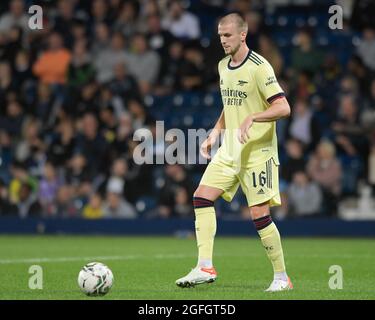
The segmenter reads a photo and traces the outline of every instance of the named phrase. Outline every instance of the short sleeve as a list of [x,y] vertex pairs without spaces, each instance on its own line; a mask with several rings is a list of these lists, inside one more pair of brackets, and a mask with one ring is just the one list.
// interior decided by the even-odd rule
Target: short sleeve
[[284,92],[280,86],[277,80],[272,67],[269,63],[266,62],[258,66],[255,74],[255,78],[257,85],[258,89],[262,95],[267,101],[270,104],[275,100],[280,97],[286,96]]

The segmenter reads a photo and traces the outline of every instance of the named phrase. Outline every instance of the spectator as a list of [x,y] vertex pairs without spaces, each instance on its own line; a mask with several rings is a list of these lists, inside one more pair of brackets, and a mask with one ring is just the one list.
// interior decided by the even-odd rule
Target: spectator
[[174,41],[168,48],[168,56],[164,56],[164,58],[162,61],[158,84],[160,82],[160,86],[155,89],[155,92],[159,94],[169,94],[173,92],[173,89],[179,88],[180,82],[180,77],[179,73],[182,66],[184,53],[183,48],[183,44],[178,41]]
[[195,39],[199,38],[201,34],[199,22],[198,18],[193,14],[189,12],[184,9],[180,0],[173,0],[169,2],[168,11],[168,15],[163,19],[162,24],[163,28],[169,30],[176,37],[183,40],[188,40]]
[[24,120],[23,107],[22,107],[20,102],[16,100],[12,101],[10,101],[6,106],[6,113],[5,117],[0,117],[0,127],[8,132],[14,137],[19,137],[21,133],[22,124]]
[[121,10],[114,24],[113,29],[118,32],[122,33],[126,38],[131,38],[135,33],[139,31],[140,26],[138,18],[138,11],[137,2],[133,1],[126,1],[123,5]]
[[135,149],[138,145],[136,141],[129,139],[128,142],[128,151],[126,155],[128,170],[126,177],[127,188],[125,189],[125,193],[127,198],[131,203],[135,203],[138,198],[145,195],[153,195],[153,173],[155,169],[151,166],[147,164],[140,164],[136,163],[135,158],[137,153]]
[[98,111],[102,110],[103,108],[114,107],[114,104],[113,95],[111,91],[108,86],[109,85],[101,85],[99,89],[99,94],[97,98],[97,105],[99,106],[99,110]]
[[98,93],[100,87],[96,81],[91,81],[83,86],[81,90],[78,90],[78,94],[73,104],[77,107],[73,109],[69,106],[66,106],[68,113],[73,115],[75,118],[85,113],[90,112],[97,113],[99,108],[98,101],[98,97],[99,91]]
[[90,50],[94,58],[98,57],[99,55],[109,49],[111,44],[110,30],[107,24],[103,23],[99,23],[95,25],[94,33],[94,37],[93,35],[94,40],[92,44],[91,45],[91,50]]
[[160,67],[160,57],[155,51],[149,50],[146,38],[143,34],[136,34],[132,39],[132,50],[128,58],[128,66],[130,74],[132,74],[138,82],[141,93],[145,94],[149,93],[156,81],[159,73]]
[[301,217],[302,216],[316,216],[320,214],[320,212],[322,201],[322,195],[318,185],[314,182],[310,182],[306,174],[302,171],[297,171],[293,176],[292,182],[288,189],[288,205],[290,214]]
[[105,201],[103,210],[105,218],[120,218],[131,219],[137,217],[137,213],[134,207],[124,199],[122,195],[123,193],[123,180],[116,177],[109,180],[107,187],[106,201]]
[[129,64],[129,54],[125,48],[125,41],[123,35],[120,33],[115,33],[111,38],[111,43],[110,48],[104,50],[94,57],[94,65],[96,69],[96,79],[100,84],[106,83],[114,79],[114,67],[119,64],[125,64],[127,67]]
[[374,190],[375,188],[375,138],[374,141],[373,140],[371,150],[368,161],[369,161],[368,182],[369,180],[370,186],[371,184]]
[[38,77],[41,82],[47,84],[65,84],[67,79],[67,72],[68,68],[71,58],[71,54],[68,50],[64,48],[62,38],[60,34],[54,32],[49,36],[48,41],[49,45],[48,50],[41,54],[41,55],[38,59],[33,66],[33,70],[34,74]]
[[117,119],[114,113],[114,109],[112,106],[108,106],[101,109],[100,112],[101,127],[101,131],[108,144],[110,144],[114,143],[116,136],[116,132],[118,124]]
[[[119,183],[121,182],[122,189],[123,191],[127,190],[124,187],[126,183],[125,181],[128,170],[128,168],[126,160],[122,158],[118,158],[113,161],[110,172],[110,175],[103,184],[103,186],[100,191],[103,193],[110,188],[110,183],[113,183],[112,180],[116,180],[118,184]],[[121,195],[124,196],[125,192]]]
[[108,144],[106,140],[99,130],[98,125],[98,121],[95,115],[91,113],[86,113],[82,118],[82,129],[80,133],[77,138],[76,151],[84,154],[88,160],[87,164],[90,171],[95,172],[99,172],[104,171],[107,163],[108,151]]
[[358,96],[359,94],[358,82],[357,81],[354,76],[346,75],[344,76],[343,76],[340,82],[340,85],[339,90],[340,90],[339,94],[341,95],[345,95]]
[[37,193],[38,183],[37,179],[30,175],[24,163],[17,162],[13,162],[11,168],[12,179],[9,184],[9,199],[12,204],[16,204],[20,201],[19,194],[20,196],[20,191],[22,184],[26,184],[32,188],[32,193]]
[[156,15],[160,14],[161,15],[165,13],[166,11],[167,3],[166,1],[162,2],[161,2],[157,0],[151,0],[147,1],[141,1],[140,4],[140,10],[139,10],[141,15],[146,18],[152,15]]
[[78,217],[80,209],[80,202],[78,198],[74,199],[74,188],[70,185],[60,185],[56,195],[56,199],[51,207],[52,209],[51,215],[62,218],[71,218]]
[[329,110],[327,106],[327,102],[322,99],[323,98],[318,95],[312,97],[311,104],[313,109],[313,113],[311,121],[311,135],[312,139],[311,143],[309,147],[309,151],[315,149],[317,145],[324,136],[328,134],[329,129],[334,117],[334,110]]
[[114,147],[118,154],[118,155],[125,154],[128,152],[128,145],[127,147],[128,142],[132,140],[133,132],[133,128],[132,119],[131,115],[127,112],[122,112],[119,116],[117,129],[116,131],[116,135],[114,143]]
[[120,11],[124,4],[124,1],[118,0],[113,0],[109,2],[108,3],[108,16],[111,22],[116,20],[118,16]]
[[90,196],[89,203],[84,206],[82,216],[86,219],[97,219],[102,218],[104,214],[102,204],[102,198],[100,194],[99,193],[95,193]]
[[233,0],[229,3],[228,8],[229,10],[237,12],[243,16],[244,16],[248,13],[252,6],[251,0]]
[[8,191],[5,183],[0,177],[0,216],[15,215],[17,214],[18,210],[16,206],[9,201],[8,196]]
[[349,95],[344,95],[340,100],[339,112],[336,118],[332,124],[332,128],[339,153],[349,156],[357,156],[357,155],[366,157],[368,153],[368,142],[364,134],[363,128],[361,127],[359,110],[354,97]]
[[184,60],[181,65],[179,73],[180,84],[180,88],[186,91],[203,89],[204,81],[204,67],[203,54],[198,48],[194,47],[186,47],[184,54]]
[[296,39],[297,47],[292,51],[291,64],[293,69],[297,71],[307,71],[314,75],[317,72],[322,64],[323,60],[323,56],[320,50],[314,48],[312,41],[312,37],[309,31],[305,29],[301,29],[296,35]]
[[312,137],[311,136],[311,125],[312,113],[306,101],[300,100],[295,103],[295,106],[292,111],[292,115],[289,129],[289,133],[291,137],[300,141],[307,145],[311,142]]
[[54,134],[50,144],[47,150],[47,158],[52,162],[54,166],[66,166],[69,160],[73,155],[75,144],[76,139],[74,130],[73,123],[69,118],[60,122],[57,126]]
[[22,40],[22,36],[23,32],[21,28],[19,27],[13,26],[6,35],[6,46],[2,48],[2,50],[0,54],[1,59],[5,61],[8,61],[13,68],[15,60],[18,52],[22,50],[23,45]]
[[179,217],[184,218],[193,216],[194,212],[193,210],[192,203],[189,196],[188,191],[186,188],[177,188],[175,192],[175,196],[174,201],[175,203],[173,211],[176,216]]
[[361,30],[367,26],[371,26],[375,27],[375,22],[373,18],[373,13],[375,9],[375,3],[372,1],[362,0],[358,0],[352,3],[354,4],[351,6],[351,15],[350,20],[352,27]]
[[167,30],[162,28],[160,15],[156,14],[152,14],[147,17],[147,31],[146,36],[148,43],[148,47],[152,50],[158,52],[161,57],[162,57],[168,54],[168,49],[174,40],[175,39],[171,33]]
[[303,146],[299,140],[291,139],[286,142],[286,149],[287,157],[282,167],[281,175],[282,179],[289,183],[292,181],[292,178],[296,172],[304,171],[305,169],[306,162],[304,158],[304,151]]
[[316,93],[316,87],[313,81],[312,80],[312,75],[310,72],[306,71],[300,71],[296,76],[296,81],[292,89],[293,90],[292,95],[295,96],[295,99],[300,100],[309,100],[312,95]]
[[10,0],[9,11],[0,17],[0,33],[7,34],[12,27],[16,26],[21,28],[26,33],[30,31],[28,25],[29,17],[26,13],[24,2],[23,0]]
[[154,119],[146,112],[145,107],[140,100],[136,99],[131,99],[128,104],[128,108],[131,115],[133,119],[133,126],[134,130],[135,130],[149,126],[154,123]]
[[131,75],[128,72],[126,65],[122,63],[120,63],[114,66],[114,79],[109,83],[108,87],[110,91],[111,91],[113,95],[121,98],[126,105],[130,98],[139,98],[140,94],[138,84],[136,79]]
[[36,97],[31,106],[31,113],[34,115],[44,123],[47,124],[51,121],[55,114],[54,109],[56,105],[56,99],[52,93],[52,89],[49,85],[45,83],[39,82],[37,88],[37,93]]
[[66,182],[73,186],[77,192],[82,184],[88,181],[92,181],[92,174],[87,164],[87,159],[82,153],[77,153],[68,161],[68,165],[66,175]]
[[374,129],[375,127],[375,78],[371,81],[370,88],[370,93],[366,100],[363,102],[364,107],[360,115],[360,121],[361,125],[365,133],[366,131],[369,135],[369,144],[372,145],[374,137],[372,136],[371,135],[371,131],[373,135],[374,133],[373,127]]
[[86,43],[84,40],[79,40],[74,44],[73,51],[72,59],[69,65],[68,70],[68,85],[72,86],[73,88],[80,89],[86,84],[94,78],[95,72],[94,68],[91,62],[91,55],[87,52]]
[[42,207],[38,201],[36,193],[32,192],[32,187],[27,183],[22,183],[20,187],[19,194],[19,200],[16,204],[18,209],[18,215],[20,218],[35,217],[39,217],[43,215]]
[[28,52],[24,50],[19,50],[21,51],[18,51],[15,57],[14,73],[14,77],[13,77],[15,85],[15,87],[22,89],[22,94],[26,90],[25,86],[27,85],[31,85],[32,81],[32,73],[30,63],[30,58]]
[[186,170],[182,166],[178,164],[172,165],[167,165],[165,169],[165,182],[163,187],[160,191],[159,198],[159,203],[160,205],[169,207],[172,212],[175,205],[175,200],[176,198],[175,193],[178,188],[184,188],[191,199],[192,193],[192,183],[187,174]]
[[[138,25],[138,31],[143,33],[148,31],[150,30],[148,20],[149,17],[160,17],[160,18],[166,14],[166,8],[167,3],[156,0],[151,0],[147,1],[140,1],[139,4],[139,11],[138,9],[139,14],[137,19]],[[161,24],[161,19],[160,22]]]
[[367,107],[372,110],[375,111],[375,77],[371,80],[370,87],[370,93],[366,102]]
[[4,181],[8,182],[11,178],[10,172],[11,164],[13,163],[14,159],[12,143],[12,140],[10,135],[7,131],[0,129],[0,160],[1,158],[0,167],[0,181]]
[[[7,104],[6,103],[6,98],[9,93],[15,90],[16,90],[16,84],[12,76],[11,67],[9,63],[5,62],[0,62],[0,101],[1,105]],[[1,109],[0,111],[0,116],[1,114]]]
[[[262,34],[262,23],[263,19],[262,15],[258,12],[251,10],[249,10],[249,6],[247,3],[247,7],[243,6],[242,8],[243,14],[248,25],[248,30],[247,43],[249,48],[258,52],[261,49],[260,44],[261,39],[260,38]],[[241,2],[243,3],[247,1],[246,0]],[[276,69],[274,69],[275,71],[276,73]]]
[[340,162],[335,157],[335,149],[333,144],[328,141],[321,141],[317,147],[315,152],[308,161],[307,168],[307,172],[313,181],[319,184],[322,189],[325,205],[324,212],[329,215],[334,215],[337,210],[337,201],[341,191],[341,178],[342,174]]
[[364,64],[362,60],[359,56],[352,56],[349,60],[347,64],[347,70],[348,74],[356,78],[357,82],[358,82],[361,94],[365,95],[368,94],[369,82],[371,72],[370,71]]
[[38,194],[39,198],[39,202],[41,205],[45,214],[49,216],[53,214],[54,208],[54,203],[56,199],[57,193],[61,185],[61,181],[58,177],[56,169],[51,162],[47,162],[44,167],[43,175],[39,183],[39,190]]
[[260,55],[261,55],[269,61],[273,68],[277,79],[280,75],[283,69],[283,60],[281,55],[275,44],[270,37],[264,34],[262,34],[259,38],[259,46],[258,51]]
[[75,12],[75,5],[74,0],[59,0],[57,6],[57,14],[54,18],[54,30],[64,36],[65,43],[69,44],[73,43],[73,36],[72,32],[74,21],[76,17]]
[[327,102],[333,98],[332,92],[337,91],[337,81],[342,75],[343,67],[339,60],[337,56],[333,54],[326,55],[322,66],[312,82],[310,80],[310,87],[313,87],[314,82],[316,85],[316,90],[318,90],[320,96],[324,97]]
[[361,58],[365,65],[373,71],[375,71],[375,62],[373,58],[375,55],[375,29],[373,28],[365,28],[363,31],[363,37],[360,42],[357,49],[358,54]]
[[110,20],[108,9],[108,5],[106,1],[102,0],[95,0],[91,2],[90,21],[89,25],[92,27],[99,23],[104,23],[110,26],[113,21]]
[[41,128],[41,123],[37,119],[33,118],[28,118],[23,122],[22,127],[22,139],[17,145],[15,149],[15,156],[18,161],[23,162],[27,162],[31,165],[33,155],[39,151],[44,152],[46,147],[40,136]]
[[72,39],[71,43],[74,44],[78,42],[82,41],[86,43],[86,46],[88,46],[88,36],[86,28],[85,20],[81,18],[82,19],[75,19],[72,26]]

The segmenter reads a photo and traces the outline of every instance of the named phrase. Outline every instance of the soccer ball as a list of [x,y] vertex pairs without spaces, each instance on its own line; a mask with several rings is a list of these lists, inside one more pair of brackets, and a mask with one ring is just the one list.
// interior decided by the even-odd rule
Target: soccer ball
[[80,288],[86,295],[91,296],[101,296],[106,294],[111,288],[113,284],[114,278],[111,270],[105,265],[99,262],[92,262],[87,264],[83,267],[79,273],[78,278],[78,284]]

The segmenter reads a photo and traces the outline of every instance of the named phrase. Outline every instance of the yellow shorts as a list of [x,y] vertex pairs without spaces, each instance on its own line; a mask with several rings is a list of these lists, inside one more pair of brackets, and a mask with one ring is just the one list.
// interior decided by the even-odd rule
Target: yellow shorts
[[236,193],[240,184],[247,199],[248,206],[252,206],[269,201],[270,207],[282,205],[281,204],[278,175],[279,164],[272,158],[271,159],[255,167],[238,169],[221,162],[211,162],[207,167],[199,184],[217,188],[218,188],[224,191],[221,197],[225,200],[230,202]]

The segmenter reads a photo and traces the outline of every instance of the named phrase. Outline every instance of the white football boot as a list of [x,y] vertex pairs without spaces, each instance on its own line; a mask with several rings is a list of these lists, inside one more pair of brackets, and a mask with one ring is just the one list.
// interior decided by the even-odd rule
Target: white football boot
[[197,268],[192,269],[186,276],[176,280],[176,285],[183,288],[188,287],[193,287],[193,286],[205,283],[211,283],[215,281],[217,277],[217,273],[215,269],[213,267],[211,268],[195,267]]
[[268,289],[264,290],[267,292],[276,292],[280,291],[291,290],[293,289],[293,285],[289,277],[288,276],[288,280],[286,281],[279,279],[275,279],[271,284]]

